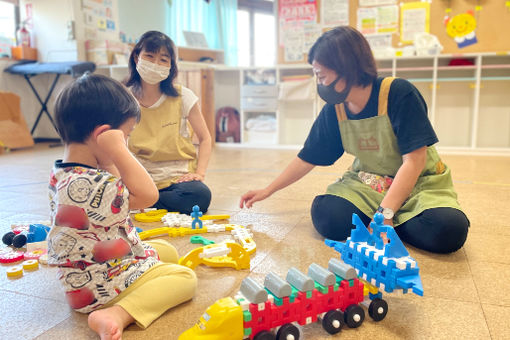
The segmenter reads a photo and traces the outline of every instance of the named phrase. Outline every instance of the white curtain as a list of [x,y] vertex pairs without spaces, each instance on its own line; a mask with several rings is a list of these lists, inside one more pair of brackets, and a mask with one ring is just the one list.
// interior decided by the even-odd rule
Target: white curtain
[[216,49],[221,49],[224,51],[225,63],[229,65],[237,65],[237,0],[212,0],[208,3],[203,0],[171,0],[167,8],[168,12],[167,29],[168,34],[178,46],[185,46],[186,44],[182,31],[188,31],[201,32],[205,35],[209,48]]

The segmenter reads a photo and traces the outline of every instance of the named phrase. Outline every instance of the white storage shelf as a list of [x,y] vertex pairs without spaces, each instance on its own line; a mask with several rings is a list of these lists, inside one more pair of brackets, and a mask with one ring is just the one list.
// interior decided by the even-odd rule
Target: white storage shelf
[[[401,77],[409,80],[418,88],[427,103],[430,119],[440,140],[438,147],[441,152],[469,154],[499,154],[510,155],[510,53],[475,53],[460,55],[444,55],[425,57],[397,57],[377,60],[379,75]],[[279,65],[273,68],[238,68],[208,65],[215,70],[215,109],[225,106],[234,106],[241,114],[241,142],[239,146],[301,147],[323,103],[316,94],[313,99],[284,101],[278,98],[281,85],[285,79],[306,75],[313,76],[310,65]],[[244,127],[247,119],[264,113],[273,115],[277,122],[277,130],[270,135],[247,134]],[[246,72],[269,71],[274,73],[274,79],[269,79],[269,83],[264,85],[252,85],[246,83]],[[110,66],[107,70],[98,70],[118,79],[125,75],[126,68]],[[461,58],[471,61],[473,65],[449,66],[451,60]]]
[[[318,112],[317,107],[317,96],[314,89],[311,96],[300,97],[296,100],[286,101],[282,96],[282,85],[286,81],[298,82],[313,78],[312,68],[308,65],[286,66],[281,65],[273,68],[231,68],[225,67],[216,69],[214,82],[219,83],[215,88],[216,110],[224,106],[234,106],[241,114],[241,141],[240,146],[259,147],[269,147],[298,148],[303,144]],[[268,117],[274,117],[276,126],[274,131],[260,131],[247,129],[246,123],[251,119]],[[232,88],[227,89],[224,83],[229,81],[238,84],[237,91]],[[226,95],[230,96],[230,103],[224,100]],[[233,98],[237,93],[237,101]],[[229,145],[235,144],[225,143]]]

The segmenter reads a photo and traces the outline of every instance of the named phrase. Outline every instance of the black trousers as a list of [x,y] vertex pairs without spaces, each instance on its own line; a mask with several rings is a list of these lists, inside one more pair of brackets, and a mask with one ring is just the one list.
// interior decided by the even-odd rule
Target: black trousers
[[[401,240],[417,248],[436,253],[449,253],[454,252],[461,248],[466,241],[469,225],[469,220],[463,212],[457,209],[440,207],[427,210],[395,228]],[[326,194],[315,197],[311,209],[311,215],[314,226],[319,233],[326,238],[341,241],[350,236],[351,229],[356,227],[352,225],[352,213],[356,213],[367,226],[374,216],[366,216],[356,206],[346,199],[333,195]]]
[[208,210],[211,200],[211,191],[202,181],[191,181],[189,182],[175,183],[166,188],[159,190],[159,198],[154,207],[161,209],[165,209],[171,212],[177,212],[189,215],[192,211],[192,207],[197,204],[200,208],[200,211],[204,213]]

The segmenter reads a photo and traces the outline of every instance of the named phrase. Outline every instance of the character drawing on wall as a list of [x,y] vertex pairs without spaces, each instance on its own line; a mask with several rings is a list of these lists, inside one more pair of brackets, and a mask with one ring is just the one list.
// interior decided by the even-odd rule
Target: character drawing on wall
[[474,15],[472,11],[467,11],[466,13],[458,14],[451,18],[447,17],[445,21],[447,34],[455,40],[459,48],[463,48],[471,45],[477,43],[477,39],[475,33],[477,22]]

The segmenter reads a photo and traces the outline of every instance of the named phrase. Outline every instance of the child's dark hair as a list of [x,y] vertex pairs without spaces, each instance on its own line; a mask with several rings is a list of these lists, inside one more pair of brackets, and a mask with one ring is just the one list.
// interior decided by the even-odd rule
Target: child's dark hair
[[160,82],[160,91],[168,96],[176,97],[180,94],[173,85],[173,80],[177,77],[178,71],[176,60],[175,46],[172,40],[166,35],[158,31],[148,31],[141,36],[138,42],[133,49],[130,55],[128,64],[129,68],[129,75],[124,84],[128,87],[133,87],[133,93],[137,94],[141,92],[141,78],[136,68],[135,58],[138,58],[141,52],[143,51],[155,53],[159,52],[161,48],[165,48],[170,53],[170,72],[168,77],[164,80]]
[[139,121],[140,117],[140,109],[136,100],[122,84],[117,81],[105,76],[87,73],[66,86],[60,93],[57,98],[55,104],[55,117],[58,130],[62,139],[66,144],[73,143],[83,143],[97,126],[107,124],[116,129],[127,120],[132,117]]

